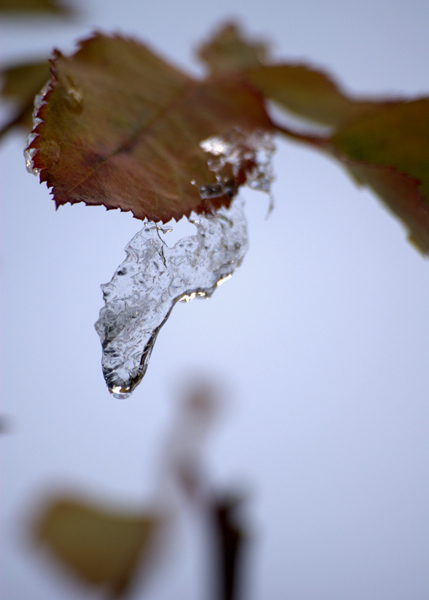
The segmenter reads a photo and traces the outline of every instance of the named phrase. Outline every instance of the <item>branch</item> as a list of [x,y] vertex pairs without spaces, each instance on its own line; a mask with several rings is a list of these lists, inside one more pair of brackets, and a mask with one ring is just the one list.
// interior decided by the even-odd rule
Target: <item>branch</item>
[[330,139],[327,137],[308,134],[296,131],[291,129],[287,127],[271,121],[274,129],[279,133],[290,139],[307,144],[309,144],[320,149],[327,150],[330,146]]

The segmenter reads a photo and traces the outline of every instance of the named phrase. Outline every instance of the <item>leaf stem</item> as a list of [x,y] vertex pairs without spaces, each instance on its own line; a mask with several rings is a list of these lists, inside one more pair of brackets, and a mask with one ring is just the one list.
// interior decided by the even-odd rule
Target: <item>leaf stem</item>
[[320,136],[309,134],[304,133],[290,129],[290,128],[271,121],[274,129],[279,133],[291,139],[307,144],[314,146],[320,149],[328,149],[329,145],[329,137],[324,136]]

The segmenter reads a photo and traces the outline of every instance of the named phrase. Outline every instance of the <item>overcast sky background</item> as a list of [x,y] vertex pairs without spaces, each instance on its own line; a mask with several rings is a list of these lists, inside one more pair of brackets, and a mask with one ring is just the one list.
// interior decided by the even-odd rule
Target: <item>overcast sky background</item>
[[[358,189],[336,164],[298,145],[279,142],[275,158],[274,213],[266,220],[268,201],[262,194],[246,192],[251,247],[239,271],[209,299],[177,306],[159,336],[146,377],[130,400],[116,400],[107,393],[100,368],[100,343],[93,326],[103,302],[99,285],[108,282],[124,256],[124,247],[142,225],[130,215],[82,205],[55,208],[46,188],[24,170],[24,137],[10,135],[1,147],[2,247],[2,411],[10,426],[2,441],[2,599],[7,600],[66,600],[103,597],[85,590],[61,572],[48,571],[47,563],[26,542],[25,520],[45,493],[70,486],[117,503],[144,504],[153,492],[157,460],[171,422],[178,388],[202,374],[220,384],[226,407],[207,448],[207,464],[214,487],[245,489],[248,495],[247,513],[253,539],[246,600],[426,600],[429,596],[429,384],[428,262],[406,241],[404,230],[369,192]],[[67,52],[94,28],[136,35],[179,66],[200,73],[192,51],[225,19],[238,18],[250,35],[269,39],[277,56],[325,67],[352,93],[417,95],[429,92],[429,5],[426,0],[379,0],[372,2],[345,0],[287,2],[158,0],[154,2],[89,0],[82,4],[82,17],[66,24],[48,18],[27,24],[4,19],[1,29],[2,63],[49,52],[55,46]],[[191,600],[205,599],[203,578],[190,560],[178,554],[169,575],[137,598]]]

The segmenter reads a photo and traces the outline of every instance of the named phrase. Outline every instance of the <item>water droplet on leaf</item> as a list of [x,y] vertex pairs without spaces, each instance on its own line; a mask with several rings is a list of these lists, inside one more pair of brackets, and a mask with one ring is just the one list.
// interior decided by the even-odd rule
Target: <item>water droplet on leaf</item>
[[67,84],[64,91],[64,96],[65,104],[69,110],[75,113],[80,114],[83,110],[83,91],[70,76],[66,76]]
[[270,194],[271,185],[274,178],[271,162],[275,148],[272,134],[266,131],[256,130],[249,134],[237,128],[222,136],[213,136],[200,143],[201,148],[209,155],[208,166],[216,175],[217,183],[200,185],[199,190],[202,198],[207,199],[226,195],[232,197],[237,192],[237,182],[240,186],[243,183],[253,189],[265,192],[270,195],[270,200],[272,204],[272,198]]

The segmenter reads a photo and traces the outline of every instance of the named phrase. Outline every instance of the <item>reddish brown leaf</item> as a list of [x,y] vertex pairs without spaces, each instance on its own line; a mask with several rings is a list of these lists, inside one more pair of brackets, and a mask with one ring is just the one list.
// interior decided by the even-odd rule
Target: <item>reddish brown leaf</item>
[[266,97],[299,116],[314,122],[330,126],[338,126],[353,120],[360,115],[367,113],[382,106],[387,106],[397,102],[384,100],[376,101],[361,99],[352,99],[344,93],[332,79],[321,71],[302,64],[291,65],[285,64],[263,66],[255,69],[246,70],[245,77],[261,91]]
[[43,86],[50,78],[49,62],[46,58],[45,60],[34,61],[17,64],[1,69],[1,75],[3,82],[1,93],[4,98],[25,102],[39,92]]
[[414,101],[354,99],[344,93],[332,79],[322,72],[302,64],[277,64],[270,60],[266,47],[243,38],[239,29],[228,24],[200,49],[199,54],[213,73],[233,72],[253,85],[263,94],[283,107],[304,118],[336,128],[331,138],[300,133],[278,125],[277,130],[291,138],[329,152],[346,164],[350,173],[362,183],[372,188],[392,211],[405,223],[410,232],[410,238],[425,253],[429,252],[429,98]]
[[202,82],[196,81],[169,65],[145,47],[132,40],[98,34],[82,43],[75,56],[67,57],[57,52],[52,64],[53,81],[37,116],[43,121],[34,131],[38,135],[29,146],[34,153],[33,166],[41,170],[40,179],[52,187],[56,205],[81,202],[132,211],[137,218],[164,221],[189,215],[191,211],[207,211],[229,203],[230,197],[224,196],[202,201],[198,186],[217,181],[207,165],[207,156],[199,146],[201,141],[215,134],[222,134],[237,126],[245,131],[272,128],[261,96],[247,85],[230,77],[212,78]]
[[425,202],[429,207],[429,98],[422,98],[417,100],[399,103],[393,106],[365,116],[348,125],[341,128],[333,135],[331,140],[337,150],[349,156],[352,160],[364,162],[379,166],[390,166],[421,181],[421,189]]

